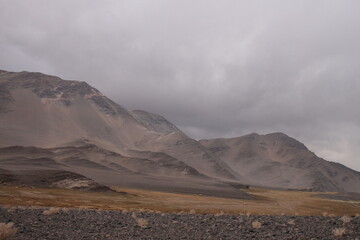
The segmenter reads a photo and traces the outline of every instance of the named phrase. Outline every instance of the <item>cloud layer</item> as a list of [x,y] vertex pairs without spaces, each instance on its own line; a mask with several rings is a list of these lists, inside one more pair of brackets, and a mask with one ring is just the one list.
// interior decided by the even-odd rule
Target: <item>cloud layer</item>
[[360,99],[360,2],[347,0],[289,1],[285,0],[257,1],[173,0],[92,1],[0,0],[0,69],[18,71],[37,71],[60,76],[65,79],[85,80],[119,103],[130,109],[141,109],[162,114],[194,138],[223,137],[237,136],[253,132],[265,133],[281,131],[302,141],[320,156],[333,161],[338,161],[360,171],[360,110],[358,106]]

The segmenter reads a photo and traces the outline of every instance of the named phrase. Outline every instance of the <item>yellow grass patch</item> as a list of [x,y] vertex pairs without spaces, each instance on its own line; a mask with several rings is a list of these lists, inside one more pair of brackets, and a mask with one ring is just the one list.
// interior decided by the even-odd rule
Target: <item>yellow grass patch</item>
[[225,214],[244,214],[279,215],[283,214],[290,215],[323,215],[324,211],[330,214],[339,216],[360,214],[360,206],[351,202],[324,199],[312,196],[314,193],[306,192],[253,189],[245,190],[257,198],[254,200],[248,200],[203,196],[184,194],[169,193],[145,190],[122,188],[112,188],[120,192],[125,192],[128,194],[123,194],[107,192],[83,192],[71,190],[59,189],[21,188],[0,186],[0,204],[4,206],[37,206],[58,207],[88,209],[97,209],[135,211],[168,212],[195,212],[201,214],[206,213],[215,214],[222,212]]

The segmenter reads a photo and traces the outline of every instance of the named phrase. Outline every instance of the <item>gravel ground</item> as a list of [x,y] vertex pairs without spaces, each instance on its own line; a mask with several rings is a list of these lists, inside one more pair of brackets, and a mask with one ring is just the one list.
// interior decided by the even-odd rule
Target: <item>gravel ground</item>
[[[360,239],[360,217],[351,217],[344,222],[340,217],[263,216],[225,215],[220,216],[191,214],[186,215],[147,213],[138,213],[111,211],[81,210],[70,210],[44,215],[44,209],[28,209],[18,208],[10,209],[0,208],[0,223],[13,222],[18,231],[15,238],[19,240],[26,239],[47,239],[51,240],[64,239],[147,239],[355,239]],[[346,228],[345,234],[335,237],[332,230],[336,228]],[[260,229],[255,226],[257,221],[261,223]]]

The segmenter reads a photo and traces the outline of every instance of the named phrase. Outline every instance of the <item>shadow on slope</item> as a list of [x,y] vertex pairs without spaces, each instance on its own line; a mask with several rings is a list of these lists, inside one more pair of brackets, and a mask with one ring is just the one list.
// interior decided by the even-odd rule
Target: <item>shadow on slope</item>
[[[0,148],[0,167],[5,171],[10,171],[3,174],[4,179],[8,179],[7,183],[29,184],[29,186],[46,187],[57,187],[66,188],[72,186],[79,186],[89,180],[83,179],[74,180],[71,174],[75,174],[91,179],[102,185],[144,189],[171,192],[237,198],[251,199],[252,196],[240,190],[246,187],[241,188],[239,184],[235,186],[233,182],[222,182],[205,176],[183,162],[164,153],[145,151],[129,151],[127,156],[101,148],[91,142],[84,140],[80,140],[65,146],[47,149],[32,147],[23,147],[19,146]],[[63,179],[54,182],[58,177]],[[54,174],[53,178],[49,175]]]

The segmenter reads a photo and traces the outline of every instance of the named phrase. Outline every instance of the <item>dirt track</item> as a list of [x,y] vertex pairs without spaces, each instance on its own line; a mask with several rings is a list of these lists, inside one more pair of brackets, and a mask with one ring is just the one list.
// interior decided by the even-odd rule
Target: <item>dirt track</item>
[[[223,215],[219,216],[190,214],[185,215],[148,213],[125,213],[114,211],[76,210],[62,211],[48,215],[43,214],[44,209],[10,209],[0,208],[0,222],[13,222],[18,229],[18,232],[15,239],[49,239],[53,240],[74,239],[355,239],[360,238],[360,217],[350,217],[350,222],[345,223],[338,217],[263,216],[229,215]],[[336,228],[346,228],[345,235],[336,238],[331,230]],[[261,223],[261,228],[255,228],[251,225],[257,221]]]

